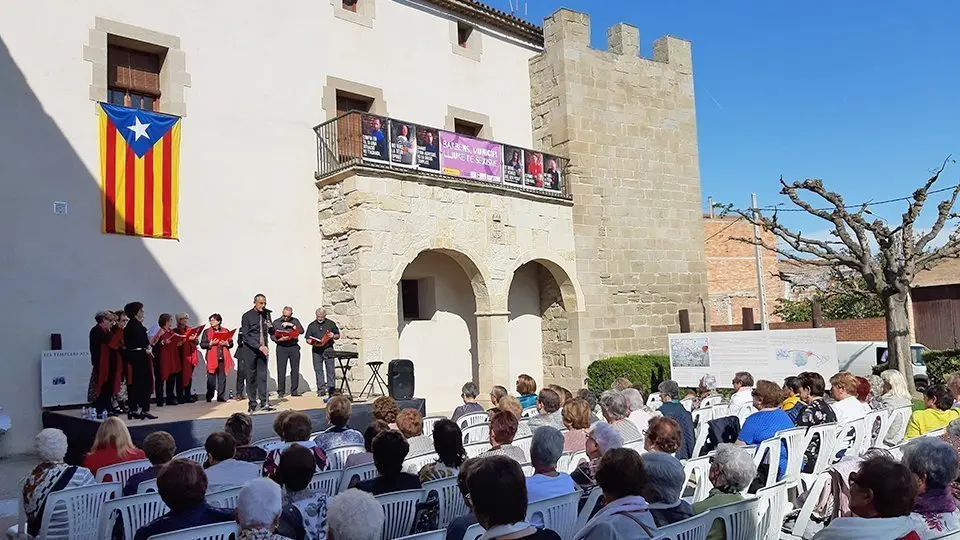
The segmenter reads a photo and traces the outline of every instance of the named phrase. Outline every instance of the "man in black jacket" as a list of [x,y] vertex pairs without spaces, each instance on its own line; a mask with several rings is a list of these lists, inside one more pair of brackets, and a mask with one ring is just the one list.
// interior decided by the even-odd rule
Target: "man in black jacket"
[[[276,332],[271,336],[276,344],[278,397],[283,398],[285,394],[285,388],[286,368],[289,360],[291,371],[291,396],[295,397],[301,395],[298,391],[300,354],[299,336],[304,330],[299,320],[293,316],[293,307],[287,306],[283,308],[281,317],[272,322]],[[298,336],[283,335],[278,337],[279,332],[293,332]]]
[[[318,308],[315,313],[317,319],[308,325],[306,333],[307,342],[312,345],[312,357],[316,378],[316,388],[318,396],[323,396],[328,394],[332,396],[335,390],[335,378],[333,349],[334,341],[340,338],[340,330],[332,320],[326,318],[325,308]],[[329,331],[331,338],[321,346],[320,343]],[[326,373],[326,381],[323,380]]]
[[238,355],[245,362],[247,371],[247,391],[249,398],[248,410],[252,413],[257,410],[257,400],[258,394],[260,399],[260,410],[269,411],[274,409],[269,404],[267,392],[267,385],[268,371],[267,360],[269,352],[268,345],[270,337],[274,331],[274,326],[270,319],[270,310],[266,309],[266,299],[264,294],[257,294],[254,298],[254,307],[242,315],[240,329],[240,340],[241,345],[238,351]]

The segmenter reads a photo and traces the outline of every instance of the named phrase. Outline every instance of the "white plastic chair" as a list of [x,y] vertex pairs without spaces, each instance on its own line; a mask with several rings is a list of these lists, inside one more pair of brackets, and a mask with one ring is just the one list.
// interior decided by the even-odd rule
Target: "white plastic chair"
[[942,428],[934,430],[924,433],[923,436],[928,437],[939,437],[943,435],[946,431],[946,428]]
[[707,422],[714,419],[714,409],[711,407],[703,407],[698,409],[693,410],[691,414],[695,429],[699,431],[702,427],[706,427]]
[[765,460],[768,464],[768,470],[766,479],[764,480],[763,487],[769,487],[776,483],[779,470],[779,466],[782,447],[782,440],[778,436],[762,441],[758,446],[754,456],[754,463],[759,467]]
[[585,451],[578,451],[570,455],[570,459],[564,472],[571,474],[576,470],[580,463],[584,461],[588,461],[589,459]]
[[184,451],[175,455],[173,459],[185,459],[190,460],[202,465],[207,461],[207,452],[205,448],[201,447]]
[[530,451],[532,443],[532,435],[514,439],[512,444],[520,448],[524,451],[525,459],[526,461],[530,461]]
[[326,453],[327,459],[325,470],[341,470],[348,456],[366,451],[363,445],[350,445],[335,448]]
[[403,471],[413,474],[418,474],[422,467],[428,464],[436,462],[439,458],[437,452],[433,452],[405,459],[402,465]]
[[708,512],[704,512],[681,521],[657,528],[657,536],[652,540],[705,540],[715,518],[715,517]]
[[894,458],[898,461],[902,460],[904,447],[909,444],[910,440],[905,440],[900,443],[892,447],[888,448],[888,450]]
[[737,414],[739,421],[741,426],[743,426],[746,419],[758,410],[751,404],[746,404],[740,408]]
[[417,504],[423,501],[425,494],[421,488],[416,490],[407,490],[380,495],[375,497],[384,510],[385,519],[382,536],[382,540],[390,540],[407,535],[411,532],[415,519]]
[[782,538],[793,540],[797,540],[810,537],[806,530],[810,523],[813,510],[820,499],[820,495],[827,483],[831,481],[830,473],[824,472],[817,475],[810,488],[809,493],[803,504],[791,530],[792,531],[780,533]]
[[647,400],[646,405],[653,410],[659,409],[662,404],[662,400],[660,396],[659,392],[651,392],[648,396]]
[[704,457],[691,458],[684,463],[684,476],[688,482],[693,475],[694,479],[694,490],[692,500],[688,501],[692,504],[699,502],[706,498],[713,486],[709,479],[709,473],[711,465],[710,460],[710,456],[702,456]]
[[282,442],[280,437],[276,436],[262,439],[254,442],[252,445],[268,451],[272,445]]
[[104,539],[111,538],[116,519],[120,519],[123,525],[123,540],[132,540],[138,529],[158,518],[169,510],[158,493],[146,493],[105,501],[100,522],[98,537]]
[[[891,410],[890,415],[890,421],[887,433],[884,434],[882,440],[889,438],[898,444],[903,441],[909,420],[912,414],[912,406],[906,406]],[[893,432],[895,424],[897,431]],[[896,423],[899,418],[899,424]]]
[[880,409],[868,412],[864,417],[867,430],[864,451],[872,447],[878,447],[883,448],[883,438],[889,429],[891,411],[887,409]]
[[476,540],[485,533],[485,529],[484,529],[478,524],[473,524],[467,528],[464,534],[463,540]]
[[234,539],[239,535],[240,531],[239,525],[235,522],[220,523],[205,525],[157,535],[150,536],[148,540],[227,540]]
[[758,540],[778,540],[784,517],[788,509],[788,499],[787,495],[788,483],[781,481],[772,486],[759,489],[756,495],[761,501],[759,508],[760,527]]
[[465,450],[468,458],[478,457],[485,452],[493,448],[489,441],[467,445],[463,445]]
[[589,520],[593,511],[599,499],[602,495],[602,489],[598,486],[591,490],[587,498],[578,515],[574,531],[581,531]]
[[462,416],[457,422],[458,426],[463,430],[469,427],[481,424],[489,424],[489,415],[485,412],[479,412],[477,413],[472,413]]
[[693,398],[685,398],[680,400],[680,404],[689,412],[693,411],[694,402]]
[[157,481],[156,479],[143,480],[138,486],[137,494],[141,494],[153,492],[158,492]]
[[338,490],[341,493],[348,490],[354,477],[358,478],[355,483],[376,477],[377,471],[374,462],[343,469],[341,473]]
[[342,473],[342,470],[330,470],[315,473],[308,485],[308,489],[312,491],[319,491],[331,497],[337,494]]
[[954,531],[956,532],[951,532],[941,536],[939,536],[931,540],[956,540],[960,539],[960,531]]
[[536,406],[532,406],[534,407],[530,407],[524,408],[521,412],[521,418],[529,418],[540,415]]
[[806,431],[806,427],[798,427],[779,431],[775,435],[785,443],[787,454],[787,462],[786,469],[781,480],[786,482],[788,490],[795,488],[799,490],[800,474],[802,469],[805,450]]
[[427,435],[432,434],[433,427],[437,422],[447,418],[443,416],[431,416],[423,419],[423,433]]
[[99,468],[96,475],[97,482],[118,482],[123,486],[132,475],[147,469],[152,465],[148,459],[138,460],[125,462]]
[[576,490],[571,493],[534,502],[529,503],[527,508],[526,521],[531,522],[536,514],[541,514],[544,528],[555,531],[562,539],[572,538],[576,532],[575,527],[578,517],[578,505],[580,498],[580,491]]
[[[52,540],[56,539],[73,540],[99,540],[98,531],[105,502],[120,495],[122,487],[119,483],[111,482],[60,490],[48,494],[37,538]],[[59,525],[66,523],[65,528]],[[56,515],[56,523],[52,521]]]
[[700,425],[696,427],[695,433],[696,437],[695,438],[694,448],[691,455],[692,458],[700,457],[700,455],[706,443],[709,433],[709,420],[702,421]]
[[821,425],[810,426],[807,431],[803,446],[805,453],[813,441],[815,436],[819,439],[819,448],[816,460],[810,473],[801,472],[800,478],[803,485],[802,487],[806,487],[813,483],[814,479],[831,465],[837,439],[836,434],[839,427],[837,423],[826,423]]
[[489,441],[490,435],[490,428],[489,424],[478,424],[466,428],[462,430],[463,442],[465,444],[471,444],[485,441]]
[[704,398],[700,403],[700,408],[711,407],[717,406],[722,404],[723,397],[720,395],[715,395]]
[[244,486],[235,486],[229,488],[206,494],[206,502],[213,507],[224,509],[236,509],[239,499],[240,492]]
[[866,440],[866,425],[863,417],[859,419],[848,421],[841,424],[838,429],[831,459],[831,464],[835,463],[843,457],[848,455],[854,457],[858,456],[862,453],[864,444]]
[[716,507],[710,510],[708,514],[717,519],[722,519],[725,526],[727,540],[753,540],[758,539],[760,498],[751,498],[740,501]]
[[404,536],[395,540],[444,540],[446,536],[446,531],[442,527],[441,529],[412,535]]
[[534,475],[535,469],[530,463],[524,463],[520,466],[525,477],[530,477]]
[[465,515],[469,512],[464,499],[457,485],[457,476],[430,481],[421,484],[425,494],[425,498],[429,496],[432,491],[436,491],[439,503],[439,507],[438,526],[442,529],[446,528],[453,519]]
[[635,451],[639,454],[645,453],[645,441],[642,439],[626,443],[623,444],[623,448],[627,448],[631,449]]

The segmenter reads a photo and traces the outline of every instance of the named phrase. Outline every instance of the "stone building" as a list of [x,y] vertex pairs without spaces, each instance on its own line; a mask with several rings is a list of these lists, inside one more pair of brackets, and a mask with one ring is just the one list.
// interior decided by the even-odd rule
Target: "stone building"
[[[663,351],[678,309],[687,308],[698,327],[707,294],[690,43],[669,36],[654,42],[652,58],[640,57],[638,29],[622,24],[609,29],[606,52],[589,47],[589,18],[564,9],[547,18],[542,28],[471,0],[292,0],[280,11],[249,2],[171,0],[162,10],[109,0],[13,2],[0,19],[0,86],[4,93],[0,174],[11,187],[1,219],[5,297],[21,323],[0,330],[11,367],[0,381],[0,396],[24,396],[0,401],[16,428],[0,440],[3,452],[27,450],[39,425],[40,357],[56,332],[67,350],[83,350],[95,311],[141,300],[151,324],[161,312],[189,312],[197,322],[218,311],[233,328],[259,291],[274,309],[290,304],[305,323],[319,305],[344,329],[341,347],[360,352],[357,380],[370,375],[363,362],[409,357],[416,367],[416,395],[426,398],[429,412],[451,411],[464,381],[511,386],[519,372],[577,389],[591,360],[615,354]],[[178,241],[101,234],[101,171],[96,109],[105,100],[182,117]],[[432,170],[364,159],[362,148],[369,114],[390,126],[422,127],[450,143],[543,157],[529,184],[530,163],[516,186],[500,174],[467,179],[450,167]],[[311,362],[301,362],[301,387],[314,388]],[[194,391],[203,387],[202,370],[197,370]]]

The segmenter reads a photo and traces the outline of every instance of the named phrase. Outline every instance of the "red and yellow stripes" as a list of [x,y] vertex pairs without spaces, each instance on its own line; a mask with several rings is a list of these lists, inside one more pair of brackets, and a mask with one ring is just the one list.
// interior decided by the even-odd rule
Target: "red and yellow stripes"
[[99,115],[99,127],[102,205],[102,232],[107,233],[173,239],[178,238],[178,215],[180,123],[176,123],[142,158],[138,158],[106,114],[102,110]]

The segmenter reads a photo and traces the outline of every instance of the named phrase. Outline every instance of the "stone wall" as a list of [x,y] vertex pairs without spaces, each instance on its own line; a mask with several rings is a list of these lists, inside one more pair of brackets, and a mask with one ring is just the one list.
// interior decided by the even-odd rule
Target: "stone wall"
[[579,329],[579,352],[584,364],[608,355],[665,351],[667,332],[678,331],[677,310],[689,309],[694,327],[702,330],[702,306],[708,299],[702,225],[695,110],[690,43],[670,36],[655,41],[653,59],[640,58],[638,29],[620,23],[608,31],[609,51],[591,50],[589,16],[562,9],[545,19],[545,52],[530,60],[534,139],[539,148],[571,158],[567,174],[575,203],[573,213],[577,271],[585,301]]
[[540,297],[542,346],[543,350],[544,385],[563,380],[575,380],[578,375],[576,368],[570,357],[573,351],[574,343],[569,333],[569,321],[559,286],[553,276],[545,267],[538,265],[537,270]]

